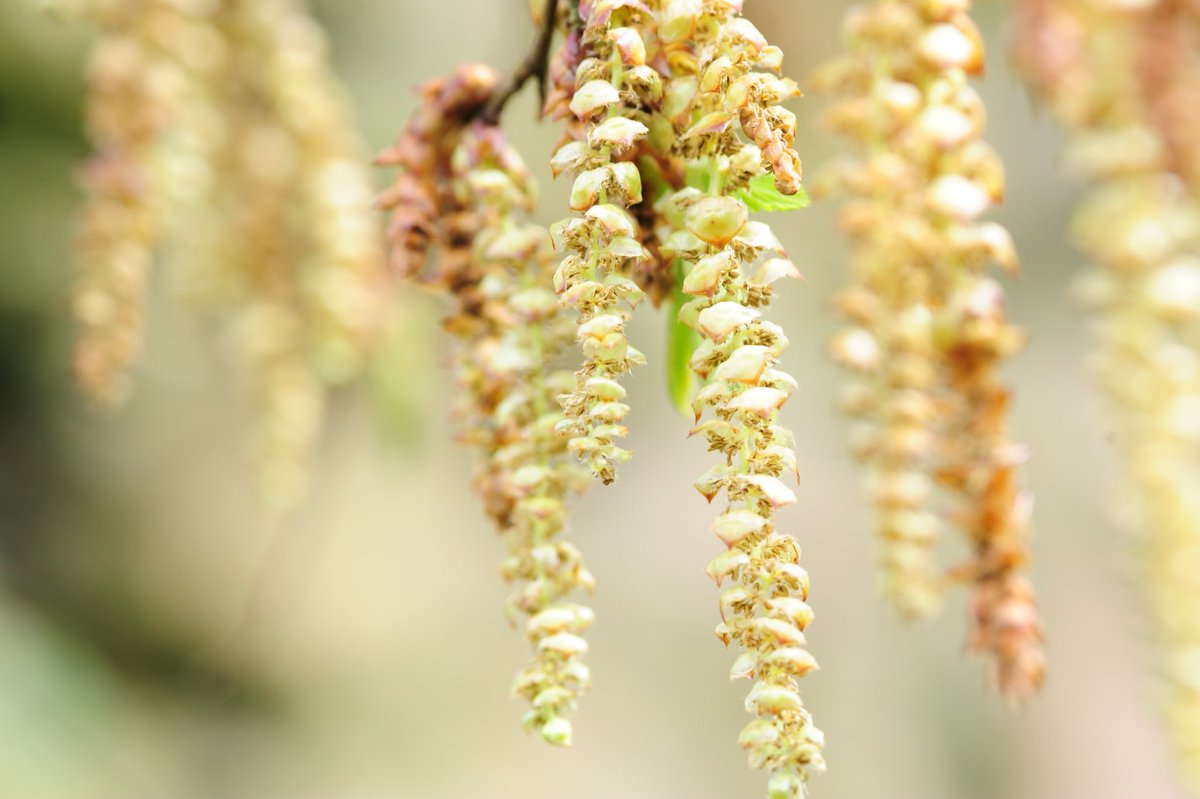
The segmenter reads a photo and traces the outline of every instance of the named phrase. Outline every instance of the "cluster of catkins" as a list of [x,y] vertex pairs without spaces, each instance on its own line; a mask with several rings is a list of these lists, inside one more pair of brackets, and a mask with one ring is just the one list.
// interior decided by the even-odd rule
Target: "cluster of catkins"
[[1066,164],[1090,181],[1090,190],[1076,211],[1073,240],[1093,264],[1077,280],[1078,295],[1093,316],[1096,342],[1094,369],[1109,398],[1115,438],[1130,479],[1132,501],[1142,533],[1140,566],[1161,679],[1161,703],[1179,753],[1182,770],[1192,790],[1200,791],[1200,553],[1200,12],[1194,3],[1160,0],[1134,4],[1107,0],[1023,0],[1018,17],[1017,58],[1035,91],[1071,133]]
[[[571,744],[570,715],[590,681],[583,635],[594,614],[575,599],[595,582],[566,533],[569,501],[594,479],[610,484],[628,460],[624,374],[647,360],[625,333],[641,301],[673,300],[671,375],[716,463],[694,483],[705,499],[724,503],[711,528],[725,548],[706,568],[720,589],[718,639],[740,646],[730,676],[754,681],[744,705],[753,718],[738,737],[753,767],[768,770],[771,799],[802,798],[809,776],[824,769],[823,738],[800,698],[799,679],[818,667],[806,644],[809,580],[795,539],[776,528],[776,511],[796,501],[794,437],[778,417],[798,382],[779,366],[788,338],[765,314],[778,281],[800,275],[769,227],[750,214],[803,206],[795,117],[781,105],[800,91],[779,73],[783,56],[742,13],[743,0],[533,0],[546,25],[537,56],[562,34],[544,75],[544,114],[565,127],[549,166],[572,179],[569,215],[548,230],[533,223],[535,185],[496,121],[513,88],[488,67],[470,64],[421,87],[418,111],[379,162],[399,171],[377,204],[388,210],[391,271],[450,298],[462,441],[479,452],[474,485],[505,543],[510,618],[522,621],[534,654],[513,687],[530,705],[524,723],[553,745]],[[76,378],[98,404],[119,404],[143,345],[144,311],[153,264],[165,256],[187,265],[190,289],[226,326],[259,405],[262,492],[280,509],[299,499],[327,388],[357,373],[375,329],[382,265],[363,167],[320,32],[296,0],[49,0],[54,9],[89,20],[99,33],[87,70],[87,123],[96,151],[81,175],[87,200],[78,237]],[[970,80],[982,70],[983,48],[966,0],[869,0],[846,15],[847,51],[818,73],[817,87],[838,97],[825,118],[853,147],[820,187],[845,198],[838,221],[852,243],[851,285],[835,301],[849,323],[832,352],[853,373],[842,398],[878,527],[882,590],[905,618],[931,616],[955,583],[973,591],[970,648],[989,656],[992,683],[1014,702],[1035,693],[1043,679],[1042,629],[1027,571],[1030,500],[1017,474],[1026,454],[1007,434],[1012,393],[997,372],[1023,345],[990,267],[1017,272],[1015,248],[1007,230],[984,216],[1004,195],[1003,165],[982,139],[986,111]],[[1145,533],[1143,567],[1168,716],[1190,781],[1200,791],[1200,250],[1200,12],[1194,0],[1020,0],[1017,59],[1037,91],[1072,134],[1067,161],[1093,184],[1075,219],[1074,239],[1095,265],[1079,280],[1079,294],[1095,315],[1098,374],[1107,391]],[[972,555],[949,570],[934,557],[946,528],[959,529]]]
[[[882,591],[904,617],[921,618],[937,612],[946,587],[959,581],[973,588],[970,648],[989,655],[991,682],[1010,700],[1024,700],[1043,680],[1042,630],[1029,580],[1023,573],[1029,557],[1026,535],[1031,499],[1020,490],[1017,471],[1025,452],[1008,438],[1006,420],[1012,392],[998,378],[997,369],[1022,346],[1022,334],[1006,318],[1003,287],[986,272],[990,263],[1014,273],[1018,264],[1011,236],[999,224],[981,218],[1003,195],[1003,168],[996,153],[981,140],[986,111],[969,78],[983,69],[981,38],[969,16],[970,0],[877,0],[850,10],[844,22],[848,51],[824,67],[816,79],[819,88],[839,96],[825,117],[828,126],[851,141],[856,152],[831,168],[820,189],[847,196],[838,221],[852,242],[852,284],[835,302],[852,324],[833,344],[833,356],[853,372],[842,398],[843,410],[857,421],[851,446],[866,470],[866,491],[876,512]],[[960,528],[972,550],[970,562],[950,570],[942,568],[934,553],[947,526]]]
[[[376,204],[389,211],[390,271],[449,299],[461,441],[478,452],[474,486],[504,542],[509,617],[522,623],[534,654],[513,685],[529,705],[524,725],[556,746],[572,743],[571,714],[591,678],[582,660],[593,612],[576,599],[595,585],[578,549],[566,541],[569,502],[595,479],[610,484],[628,459],[624,375],[647,360],[625,333],[642,300],[673,301],[672,357],[684,366],[679,399],[716,461],[694,484],[707,501],[723,503],[711,529],[724,547],[706,569],[719,588],[717,638],[740,648],[730,676],[752,680],[739,742],[767,779],[771,799],[802,798],[810,776],[824,770],[823,737],[800,698],[799,679],[818,667],[806,644],[809,581],[796,540],[776,527],[778,510],[796,501],[797,454],[779,413],[799,384],[779,365],[788,342],[783,328],[764,317],[778,282],[800,274],[769,226],[750,214],[804,206],[794,115],[782,106],[800,90],[780,73],[783,56],[742,13],[743,0],[535,0],[547,34],[562,35],[543,77],[544,116],[564,124],[550,170],[570,177],[569,215],[547,229],[534,224],[535,183],[497,121],[514,86],[486,66],[470,64],[420,87],[417,112],[378,162],[398,172]],[[139,350],[150,267],[163,250],[188,266],[191,290],[226,323],[262,410],[263,492],[280,508],[299,498],[327,386],[353,376],[363,361],[378,312],[379,263],[366,180],[319,32],[294,0],[77,0],[69,7],[93,21],[101,34],[89,69],[89,125],[98,152],[87,167],[75,313],[81,329],[74,365],[83,389],[98,402],[119,402]],[[1015,275],[1018,260],[1008,231],[984,217],[1005,191],[1001,160],[982,140],[986,111],[970,80],[982,71],[983,47],[966,0],[871,0],[846,14],[847,50],[818,73],[817,88],[837,96],[825,121],[853,146],[820,187],[845,199],[838,221],[852,242],[851,284],[834,303],[849,322],[832,352],[853,373],[842,397],[877,523],[883,592],[905,618],[931,616],[954,584],[972,591],[970,648],[989,657],[991,683],[1013,702],[1028,698],[1043,682],[1042,628],[1027,573],[1030,499],[1017,474],[1027,454],[1008,437],[1011,392],[997,373],[1023,344],[991,267]],[[1191,775],[1200,786],[1200,689],[1194,678],[1200,642],[1200,153],[1200,27],[1196,5],[1182,0],[1023,0],[1019,59],[1046,100],[1074,133],[1069,160],[1095,184],[1074,226],[1079,245],[1096,262],[1079,289],[1098,319],[1098,370],[1113,399],[1119,434],[1146,521],[1147,594],[1161,648],[1169,714]],[[946,529],[959,529],[972,554],[950,569],[935,557]]]
[[[518,677],[515,690],[533,705],[525,720],[553,744],[570,743],[569,712],[588,681],[581,631],[592,621],[592,612],[567,600],[573,590],[593,584],[575,549],[557,538],[565,526],[565,499],[593,477],[608,484],[632,454],[620,446],[629,410],[620,378],[646,358],[626,339],[626,326],[643,297],[658,302],[680,289],[692,299],[680,308],[679,322],[699,334],[689,364],[703,386],[693,397],[697,428],[721,461],[695,484],[709,501],[724,493],[728,506],[713,526],[726,551],[711,562],[708,573],[721,586],[719,639],[743,646],[732,675],[756,680],[745,705],[755,717],[739,738],[754,766],[769,770],[772,797],[801,797],[809,774],[823,770],[822,737],[801,702],[796,681],[817,666],[805,647],[808,581],[795,539],[774,529],[774,512],[796,499],[784,481],[797,475],[792,436],[776,416],[797,382],[776,366],[788,340],[779,326],[761,318],[777,280],[799,274],[767,225],[749,219],[755,189],[781,199],[800,192],[800,162],[794,150],[795,118],[779,104],[799,93],[794,83],[776,76],[783,57],[741,13],[741,0],[586,0],[559,5],[554,23],[564,34],[550,65],[544,115],[565,121],[564,138],[550,160],[554,175],[571,173],[570,216],[544,232],[527,222],[533,196],[528,174],[488,118],[499,81],[487,67],[469,66],[421,88],[422,103],[397,142],[379,160],[402,170],[380,202],[390,213],[391,262],[398,272],[451,294],[456,306],[446,325],[462,342],[455,359],[463,393],[464,440],[481,451],[476,488],[510,548],[502,574],[520,583],[510,608],[525,615],[536,658]],[[572,336],[580,347],[582,363],[572,376],[551,365]]]
[[151,267],[159,259],[183,262],[191,289],[225,326],[259,414],[257,457],[261,491],[270,507],[293,507],[304,493],[311,449],[320,426],[326,385],[345,381],[359,370],[375,326],[382,261],[368,179],[354,128],[329,69],[327,47],[320,29],[294,0],[229,0],[217,3],[194,0],[94,0],[65,8],[93,23],[99,35],[88,66],[88,123],[96,152],[82,174],[86,200],[78,242],[80,268],[73,306],[80,332],[75,351],[75,371],[83,392],[101,404],[117,404],[127,393],[128,373],[143,348],[143,317]]
[[553,228],[563,258],[554,281],[563,303],[577,311],[584,360],[573,391],[562,399],[567,418],[559,429],[571,437],[570,448],[606,483],[630,453],[616,445],[627,411],[617,379],[644,358],[625,338],[625,324],[643,293],[661,299],[660,286],[682,279],[682,292],[694,298],[681,307],[678,321],[701,335],[688,364],[703,384],[691,401],[698,424],[691,432],[704,437],[721,460],[695,483],[709,502],[723,493],[728,505],[712,527],[726,549],[707,569],[722,591],[717,637],[742,646],[731,676],[755,680],[745,707],[755,718],[739,736],[753,766],[769,770],[771,797],[801,797],[809,775],[823,770],[823,737],[802,704],[796,680],[817,667],[805,646],[805,630],[813,615],[806,602],[809,584],[795,539],[774,528],[775,511],[796,500],[783,479],[797,476],[792,434],[776,418],[797,382],[776,366],[788,342],[780,326],[761,318],[777,280],[799,274],[766,224],[750,220],[746,193],[765,176],[780,197],[800,192],[800,162],[794,150],[795,117],[779,104],[799,94],[794,83],[776,76],[783,57],[741,13],[741,0],[679,0],[643,3],[637,0],[585,0],[555,59],[555,88],[546,111],[567,120],[567,137],[550,162],[556,173],[572,172],[571,209],[578,214]]

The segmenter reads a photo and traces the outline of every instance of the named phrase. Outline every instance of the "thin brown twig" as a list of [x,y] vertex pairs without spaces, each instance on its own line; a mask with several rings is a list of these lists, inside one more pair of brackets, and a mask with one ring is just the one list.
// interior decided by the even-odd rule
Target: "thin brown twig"
[[503,83],[499,85],[488,102],[480,111],[479,118],[485,122],[492,124],[497,124],[507,102],[520,91],[531,78],[537,81],[540,101],[539,110],[545,102],[547,76],[550,52],[557,19],[558,0],[545,0],[542,25],[537,37],[531,50]]

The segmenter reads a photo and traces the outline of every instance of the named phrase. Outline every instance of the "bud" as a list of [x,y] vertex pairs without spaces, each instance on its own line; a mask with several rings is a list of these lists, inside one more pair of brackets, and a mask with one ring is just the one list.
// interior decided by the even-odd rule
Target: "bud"
[[572,113],[578,118],[586,121],[602,111],[620,102],[620,97],[616,88],[606,81],[600,80],[591,80],[576,91],[570,102],[569,107]]
[[804,783],[800,777],[790,772],[778,772],[771,777],[768,783],[768,799],[803,799],[805,792]]
[[767,520],[752,511],[744,510],[734,510],[717,517],[713,524],[713,530],[720,539],[729,547],[734,547],[748,536],[761,532],[767,526]]
[[971,74],[978,74],[982,69],[982,48],[979,35],[972,25],[969,33],[954,24],[943,23],[929,28],[921,37],[917,45],[917,50],[920,55],[942,69],[959,68]]
[[961,222],[968,222],[986,211],[991,205],[991,199],[983,187],[973,181],[957,175],[948,175],[938,178],[929,190],[931,207],[937,212],[953,218]]
[[759,345],[745,345],[735,350],[726,361],[720,364],[712,374],[712,379],[733,381],[755,386],[762,376],[764,371],[769,363],[773,362],[774,356],[769,348]]
[[685,279],[682,288],[684,293],[695,296],[712,296],[716,291],[723,276],[733,268],[734,264],[731,252],[723,251],[716,254],[704,257],[695,263]]
[[795,494],[777,478],[769,475],[751,475],[740,479],[758,493],[771,507],[776,509],[796,502]]
[[556,746],[569,747],[572,743],[573,728],[570,721],[562,717],[556,716],[541,726],[541,735],[546,742]]
[[753,386],[740,393],[726,403],[725,407],[730,410],[739,411],[749,411],[760,416],[767,417],[785,403],[788,395],[782,390],[762,386]]
[[762,682],[758,682],[746,697],[745,704],[747,712],[762,714],[778,715],[787,712],[795,712],[801,710],[802,706],[799,695],[792,689],[781,686],[772,685]]
[[749,679],[753,677],[758,658],[758,653],[754,650],[747,650],[738,656],[730,670],[730,680],[745,679]]
[[649,129],[641,122],[623,117],[613,117],[592,128],[588,134],[588,145],[594,149],[604,146],[611,147],[618,152],[623,151],[648,134]]
[[732,197],[719,196],[702,198],[688,210],[686,220],[687,230],[698,238],[715,247],[723,247],[742,231],[748,220],[748,212],[744,203]]
[[698,318],[698,324],[700,331],[711,339],[716,340],[722,339],[738,328],[749,324],[760,316],[760,312],[735,302],[726,301],[720,302],[701,311]]

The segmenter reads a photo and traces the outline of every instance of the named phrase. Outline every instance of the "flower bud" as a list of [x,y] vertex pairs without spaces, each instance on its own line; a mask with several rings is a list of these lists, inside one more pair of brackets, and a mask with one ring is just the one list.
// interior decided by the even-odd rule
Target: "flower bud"
[[565,718],[557,716],[544,723],[541,728],[541,735],[546,742],[556,746],[569,747],[572,743],[573,728],[571,722]]
[[618,91],[609,82],[602,80],[591,80],[576,91],[569,105],[570,110],[578,118],[585,121],[619,102],[620,98]]
[[761,532],[767,524],[767,520],[752,511],[744,510],[734,510],[717,517],[713,524],[713,529],[717,536],[729,547],[735,546],[748,536]]
[[605,146],[611,147],[618,151],[623,151],[648,134],[649,130],[646,125],[638,121],[624,117],[613,117],[590,129],[588,136],[588,144],[591,148],[596,149]]
[[638,31],[632,28],[625,27],[610,29],[607,34],[607,38],[612,41],[617,51],[620,55],[621,62],[626,66],[640,66],[645,65],[647,56],[645,43]]
[[748,485],[772,507],[776,509],[796,502],[795,494],[777,478],[769,475],[751,475],[741,479]]
[[741,232],[748,220],[748,212],[745,204],[735,198],[724,196],[716,196],[703,198],[689,208],[686,218],[687,230],[703,241],[715,247],[722,248]]
[[713,379],[733,381],[753,385],[758,383],[767,365],[775,359],[769,348],[759,345],[745,345],[733,351],[727,360],[720,364],[712,374]]
[[748,411],[760,416],[766,417],[783,405],[787,399],[787,394],[779,389],[760,386],[755,386],[745,390],[726,403],[725,407],[730,410],[737,411]]
[[760,316],[760,312],[735,302],[726,301],[720,302],[701,311],[698,318],[698,323],[700,331],[711,339],[716,340],[722,339],[734,330],[749,324]]
[[978,31],[971,25],[970,33],[953,24],[944,23],[929,28],[921,37],[917,45],[917,50],[921,56],[941,68],[959,68],[970,74],[978,74],[982,69],[982,48]]
[[747,712],[761,714],[778,715],[787,712],[795,712],[801,710],[802,706],[799,695],[793,689],[761,682],[757,682],[745,699],[745,705]]

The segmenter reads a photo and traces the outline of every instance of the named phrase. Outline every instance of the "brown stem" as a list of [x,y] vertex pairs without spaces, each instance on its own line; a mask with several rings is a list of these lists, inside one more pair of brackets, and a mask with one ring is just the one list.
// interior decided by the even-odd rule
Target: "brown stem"
[[532,78],[537,81],[540,101],[539,110],[545,101],[547,75],[550,51],[557,18],[558,0],[545,0],[542,26],[531,50],[510,75],[505,82],[499,85],[479,114],[481,120],[490,124],[497,124],[507,102]]

